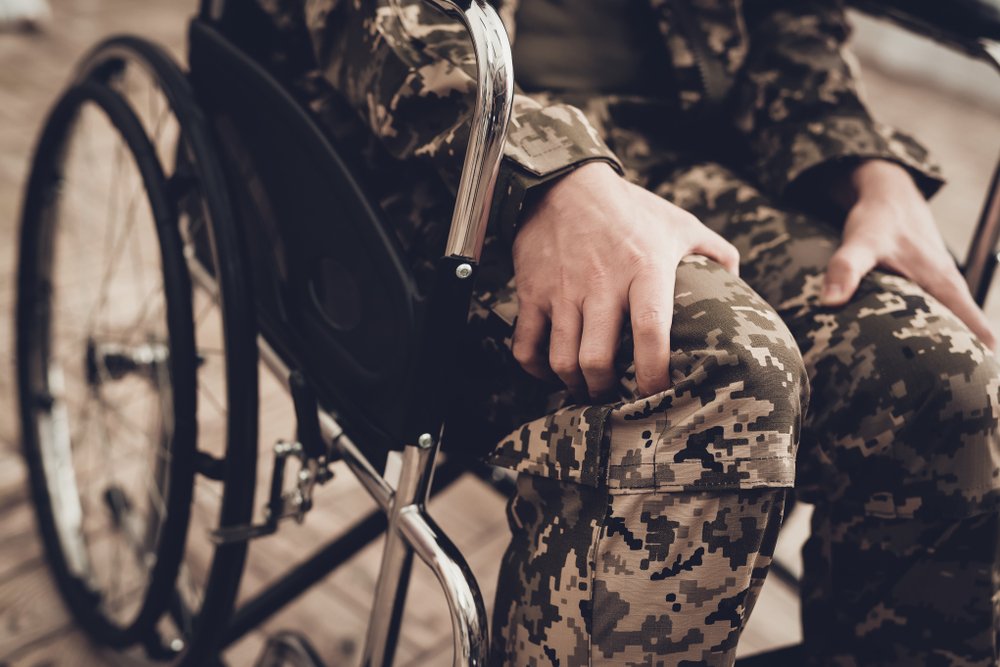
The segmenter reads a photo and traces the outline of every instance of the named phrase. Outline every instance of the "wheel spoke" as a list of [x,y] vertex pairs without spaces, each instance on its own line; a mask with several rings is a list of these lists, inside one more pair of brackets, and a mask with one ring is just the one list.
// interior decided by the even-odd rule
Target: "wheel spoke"
[[91,316],[90,330],[94,329],[100,316],[103,312],[108,300],[108,287],[111,279],[115,274],[119,260],[124,251],[128,239],[135,225],[136,218],[134,214],[138,201],[138,191],[133,191],[130,195],[126,209],[122,232],[116,239],[112,251],[112,255],[107,261],[105,270],[102,277],[98,292],[98,302]]
[[[118,99],[102,98],[97,86],[76,116],[80,122],[53,136],[67,137],[48,158],[59,181],[45,184],[46,216],[25,229],[40,229],[36,318],[29,326],[37,397],[36,420],[39,426],[43,463],[64,459],[62,485],[46,481],[51,498],[61,497],[72,512],[52,512],[64,553],[86,566],[74,567],[100,597],[91,612],[124,629],[137,618],[153,573],[169,572],[173,561],[153,569],[157,557],[167,557],[161,541],[179,539],[171,515],[192,484],[191,528],[201,531],[218,528],[226,493],[245,492],[185,469],[174,479],[174,470],[195,448],[223,459],[229,450],[228,434],[236,431],[227,407],[230,394],[245,388],[228,386],[227,368],[232,355],[222,310],[220,276],[211,235],[214,226],[200,181],[202,148],[181,125],[153,68],[140,68],[131,56],[116,54],[108,62],[126,65],[108,80]],[[201,609],[212,549],[182,559],[175,586],[190,603],[194,619]],[[172,270],[189,271],[194,289],[179,296],[165,280]],[[179,358],[174,342],[186,356],[191,335],[197,352],[193,359]],[[124,101],[135,117],[116,115],[114,106]],[[58,416],[45,411],[49,400],[58,402]],[[179,249],[165,235],[179,234],[183,243]],[[65,381],[45,375],[66,368]],[[170,215],[171,229],[155,226]],[[150,160],[159,160],[165,184]],[[57,387],[63,390],[51,399],[47,392]],[[185,321],[193,330],[177,330]]]
[[199,378],[198,385],[199,394],[205,397],[209,403],[221,417],[225,418],[227,414],[227,410],[221,400],[216,397]]

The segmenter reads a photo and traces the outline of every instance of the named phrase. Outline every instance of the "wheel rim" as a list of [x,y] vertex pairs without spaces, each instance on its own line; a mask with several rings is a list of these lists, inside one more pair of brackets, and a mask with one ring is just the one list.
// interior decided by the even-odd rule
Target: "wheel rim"
[[[224,300],[215,277],[219,275],[211,208],[201,182],[198,161],[205,156],[194,149],[175,115],[174,102],[163,87],[157,69],[126,44],[112,44],[96,51],[81,71],[81,76],[95,78],[129,99],[152,142],[166,173],[192,285],[192,309],[197,356],[198,452],[221,462],[228,457],[231,432],[229,365],[233,363],[225,329]],[[225,481],[202,474],[195,476],[189,535],[170,608],[172,627],[160,626],[167,636],[178,630],[186,638],[205,633],[204,621],[216,622],[230,610],[246,544],[227,545],[222,560],[208,537],[224,525],[249,522],[252,505],[256,440],[237,443],[242,447],[254,446],[241,465],[247,469],[241,476],[226,472]],[[256,400],[256,375],[240,390],[249,390]],[[256,346],[252,358],[241,362],[256,373]],[[213,612],[200,619],[203,608],[208,609],[210,597]],[[241,479],[240,488],[234,488],[233,479]],[[225,587],[217,584],[223,579],[229,580]],[[161,114],[166,113],[170,120],[164,123]]]
[[157,180],[147,158],[143,165],[104,105],[80,93],[78,104],[65,105],[61,140],[34,182],[41,208],[33,223],[37,224],[31,313],[22,319],[26,378],[22,399],[28,406],[53,528],[64,567],[90,605],[94,623],[103,626],[104,634],[133,634],[155,616],[148,596],[157,574],[171,566],[157,563],[172,494],[178,418],[174,385],[177,365],[171,357],[178,333],[170,330],[158,225],[168,214],[163,208],[164,199],[150,194]]

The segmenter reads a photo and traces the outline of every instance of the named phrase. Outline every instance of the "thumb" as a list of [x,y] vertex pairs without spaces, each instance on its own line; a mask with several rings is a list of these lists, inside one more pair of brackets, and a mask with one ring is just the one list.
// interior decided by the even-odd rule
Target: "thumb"
[[865,244],[856,242],[846,241],[836,252],[829,261],[823,287],[820,303],[825,306],[839,306],[845,304],[854,295],[862,278],[876,266],[877,259],[873,251]]

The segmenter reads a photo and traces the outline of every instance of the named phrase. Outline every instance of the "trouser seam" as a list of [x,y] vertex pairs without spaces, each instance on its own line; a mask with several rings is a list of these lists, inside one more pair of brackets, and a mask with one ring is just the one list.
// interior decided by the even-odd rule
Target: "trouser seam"
[[597,556],[607,528],[607,520],[611,507],[612,496],[604,488],[604,507],[598,532],[597,537],[593,542],[588,557],[590,572],[588,587],[590,606],[590,629],[588,633],[588,640],[587,663],[588,667],[594,667],[594,652],[595,646],[594,637],[595,625],[597,614],[595,599],[597,572]]

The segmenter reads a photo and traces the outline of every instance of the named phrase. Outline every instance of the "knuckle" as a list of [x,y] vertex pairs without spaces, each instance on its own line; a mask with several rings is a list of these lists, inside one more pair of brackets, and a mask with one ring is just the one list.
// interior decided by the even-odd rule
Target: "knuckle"
[[835,270],[843,272],[850,271],[853,267],[853,263],[849,256],[845,253],[838,253],[833,255],[828,264],[828,270]]
[[630,248],[624,251],[622,259],[622,266],[627,268],[633,275],[647,270],[650,266],[651,261],[649,255],[643,250],[639,248]]
[[697,228],[696,233],[704,231],[707,231],[699,217],[687,210],[683,209],[678,209],[678,220],[686,225],[696,226]]
[[740,256],[738,251],[733,248],[726,248],[722,254],[722,264],[733,267],[738,267],[740,262]]
[[553,371],[561,377],[574,374],[578,367],[577,362],[573,357],[562,352],[553,352],[549,358],[549,364]]
[[523,339],[515,339],[512,345],[512,354],[515,360],[523,366],[534,364],[538,359],[537,350]]
[[596,374],[607,372],[613,367],[613,355],[607,352],[598,350],[588,350],[586,351],[581,351],[580,360],[580,367],[585,373]]
[[852,281],[859,273],[854,261],[849,257],[842,255],[834,256],[830,261],[828,267],[828,272],[843,280]]
[[633,322],[633,329],[640,333],[644,334],[659,333],[665,329],[670,320],[670,313],[664,309],[650,307],[639,310],[633,314],[632,318]]

